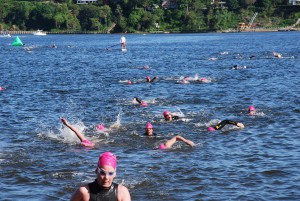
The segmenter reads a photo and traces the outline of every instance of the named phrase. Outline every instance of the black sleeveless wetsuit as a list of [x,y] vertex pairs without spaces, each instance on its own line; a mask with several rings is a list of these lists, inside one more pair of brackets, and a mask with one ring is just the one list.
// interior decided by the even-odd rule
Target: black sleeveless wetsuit
[[90,201],[117,201],[118,199],[118,184],[114,183],[112,183],[111,187],[107,188],[104,188],[98,185],[97,180],[97,179],[93,182],[88,184],[90,192]]
[[179,120],[181,118],[178,116],[172,116],[172,120]]
[[214,127],[216,130],[220,130],[227,124],[231,124],[237,126],[237,122],[236,122],[229,120],[224,120],[222,121]]
[[155,133],[152,134],[154,135],[147,135],[145,132],[144,134],[145,136],[152,137],[156,137],[158,135]]

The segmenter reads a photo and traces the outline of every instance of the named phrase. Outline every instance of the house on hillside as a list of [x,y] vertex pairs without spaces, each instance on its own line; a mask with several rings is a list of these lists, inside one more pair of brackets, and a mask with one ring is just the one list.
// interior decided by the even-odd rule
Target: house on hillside
[[99,1],[97,0],[77,0],[77,4],[85,4],[96,3]]
[[300,5],[300,0],[289,0],[289,4],[292,5]]
[[162,0],[162,2],[161,7],[165,9],[174,9],[178,7],[176,0]]
[[214,4],[214,8],[227,8],[225,6],[226,2],[221,0],[212,0],[211,3],[213,6]]

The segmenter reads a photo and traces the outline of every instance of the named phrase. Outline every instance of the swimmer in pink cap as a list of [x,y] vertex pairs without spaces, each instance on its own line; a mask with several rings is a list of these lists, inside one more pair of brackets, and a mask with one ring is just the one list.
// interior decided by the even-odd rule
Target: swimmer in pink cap
[[151,137],[156,136],[155,132],[154,134],[153,125],[149,122],[147,122],[145,128],[145,135]]
[[88,201],[91,200],[114,200],[131,201],[130,193],[126,187],[121,184],[118,184],[113,181],[116,176],[117,158],[113,153],[109,152],[105,152],[99,156],[98,163],[97,167],[95,171],[97,177],[94,182],[84,185],[80,187],[76,190],[71,199],[71,201],[84,200]]
[[0,86],[0,91],[4,90],[6,89]]
[[203,77],[198,80],[199,81],[205,83],[210,81],[206,78],[204,77]]
[[181,141],[192,147],[194,146],[194,143],[193,142],[182,137],[178,135],[179,136],[176,136],[172,138],[169,140],[168,140],[164,143],[160,144],[159,149],[163,150],[164,149],[171,149],[173,145],[174,144],[178,141]]
[[172,113],[168,111],[164,111],[163,114],[166,121],[178,120],[179,118],[179,116],[175,116],[171,114]]
[[105,125],[99,124],[97,126],[96,124],[96,129],[100,131],[105,131],[107,129],[103,126]]
[[237,126],[239,128],[244,128],[244,125],[241,123],[239,123],[234,121],[228,120],[224,120],[222,121],[215,126],[211,126],[206,129],[211,132],[217,130],[221,130],[225,125],[229,124]]
[[248,110],[248,114],[252,116],[255,115],[256,109],[252,104],[251,106],[249,106]]
[[136,102],[140,103],[141,106],[146,107],[147,105],[148,104],[144,101],[143,101],[136,97],[134,97],[133,101],[137,101]]
[[152,83],[153,82],[157,79],[156,75],[155,77],[151,79],[150,76],[146,76],[146,82]]
[[69,123],[66,119],[62,118],[59,120],[61,120],[63,124],[72,130],[80,140],[81,141],[81,145],[84,146],[89,147],[93,147],[94,145],[95,144],[86,139],[83,133],[82,133],[76,128]]

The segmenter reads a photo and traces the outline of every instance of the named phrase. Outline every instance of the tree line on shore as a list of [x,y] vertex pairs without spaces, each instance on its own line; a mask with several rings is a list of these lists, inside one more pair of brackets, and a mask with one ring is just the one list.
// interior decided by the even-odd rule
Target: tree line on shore
[[0,0],[0,30],[33,30],[40,29],[51,32],[61,32],[95,31],[101,33],[105,33],[111,28],[111,32],[125,32],[130,33],[163,31],[176,32],[197,32],[218,31],[230,29],[236,29],[240,22],[248,23],[255,12],[259,13],[254,22],[255,26],[288,26],[294,23],[300,16],[300,12],[294,9],[288,9],[287,0],[224,0],[225,4],[220,4],[219,1],[205,0],[176,0],[176,4],[171,8],[162,8],[162,0],[98,0],[98,2],[93,4],[76,4],[76,1],[70,0]]

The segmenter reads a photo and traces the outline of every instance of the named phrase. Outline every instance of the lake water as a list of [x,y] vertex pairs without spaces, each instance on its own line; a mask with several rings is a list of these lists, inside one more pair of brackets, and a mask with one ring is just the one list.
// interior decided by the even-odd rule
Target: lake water
[[[300,200],[300,157],[300,103],[299,99],[300,55],[300,32],[279,32],[277,33],[254,33],[141,35],[127,34],[127,52],[121,52],[119,44],[120,35],[50,35],[44,36],[22,35],[18,36],[30,49],[10,46],[14,38],[0,38],[1,66],[0,86],[6,88],[0,92],[0,120],[1,124],[0,149],[1,200],[69,200],[73,192],[81,185],[92,181],[96,178],[95,171],[99,154],[109,150],[118,156],[118,164],[116,182],[127,186],[133,200],[147,201],[170,200]],[[79,129],[84,130],[85,135],[97,145],[93,148],[80,147],[77,137],[63,126],[59,119],[62,115]],[[196,146],[192,148],[182,143],[176,143],[173,149],[167,151],[155,150],[159,143],[176,135],[180,135],[195,142]],[[241,130],[226,126],[222,131],[207,132],[207,126],[224,119],[229,119],[244,123],[245,128]],[[165,122],[162,114],[165,109],[185,116],[180,121]],[[144,136],[145,125],[150,120],[159,137],[150,139]],[[134,96],[149,102],[146,108],[132,102]],[[94,130],[97,124],[114,127],[105,133]],[[257,116],[247,116],[247,108],[253,104],[257,109]],[[157,81],[151,84],[145,82],[145,76],[158,77]],[[275,58],[271,52],[280,52],[284,58]],[[202,83],[195,80],[203,76],[210,82]],[[181,84],[184,76],[190,76],[189,83]],[[240,66],[237,70],[231,68],[235,65]],[[58,48],[50,48],[54,43]],[[127,84],[129,79],[134,84]]]

